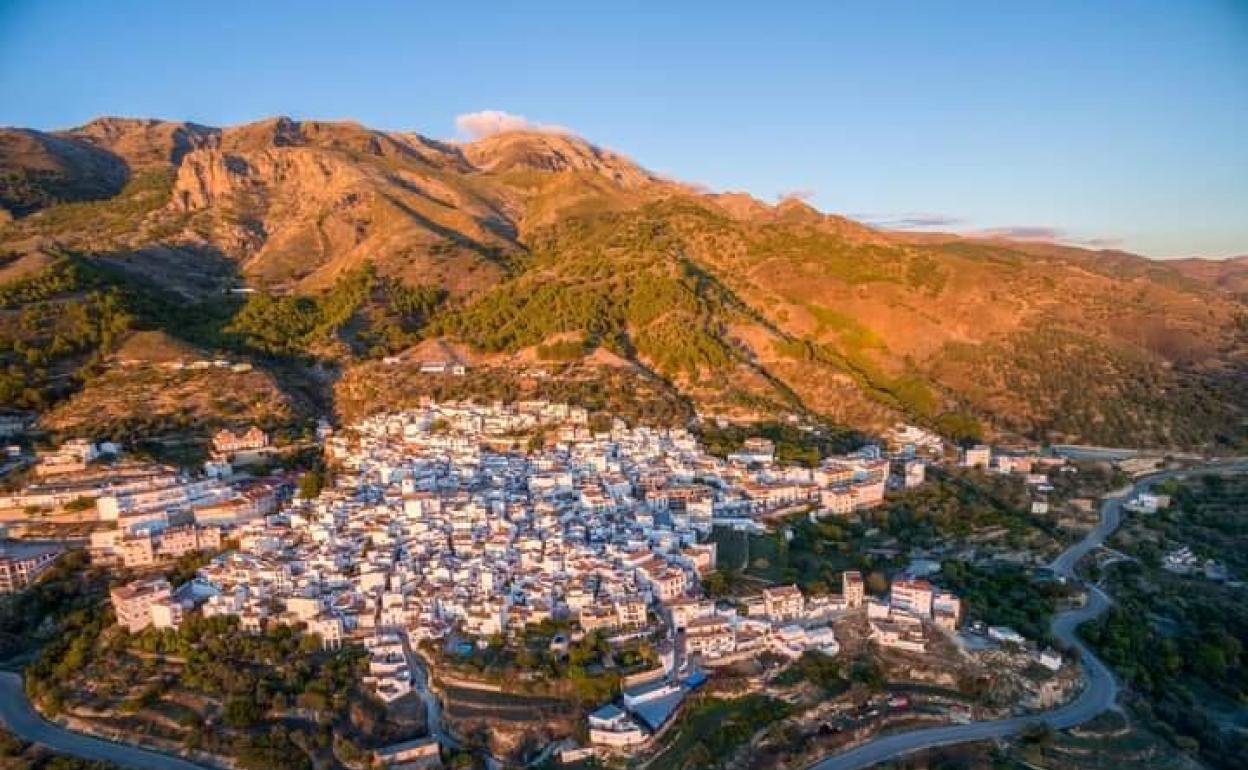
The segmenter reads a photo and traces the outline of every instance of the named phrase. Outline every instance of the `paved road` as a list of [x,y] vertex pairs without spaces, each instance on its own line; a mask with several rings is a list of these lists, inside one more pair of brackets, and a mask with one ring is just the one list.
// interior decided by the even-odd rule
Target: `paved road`
[[197,764],[183,759],[134,746],[106,741],[67,730],[45,720],[35,711],[26,697],[20,675],[9,672],[0,672],[0,721],[8,730],[24,739],[47,747],[57,752],[89,760],[109,762],[135,770],[209,770],[208,766]]
[[1141,450],[1129,448],[1102,447],[1086,445],[1055,445],[1051,448],[1056,455],[1078,460],[1109,460],[1130,458],[1142,454]]
[[[425,707],[426,723],[429,735],[437,740],[440,745],[455,750],[461,750],[466,748],[457,738],[446,731],[442,713],[442,703],[432,688],[431,674],[423,657],[414,650],[409,637],[406,633],[400,633],[409,668],[413,676],[413,688]],[[487,770],[500,770],[504,765],[502,760],[487,751],[478,748],[471,751],[484,759]],[[545,753],[538,758],[545,759]]]
[[413,688],[424,705],[426,724],[429,734],[441,744],[454,749],[459,749],[458,741],[444,731],[441,709],[441,703],[430,687],[430,674],[423,660],[414,650],[407,633],[401,633],[400,637],[413,681]]
[[[1054,619],[1051,627],[1054,637],[1079,651],[1086,678],[1086,687],[1074,700],[1051,711],[1022,717],[921,729],[877,738],[846,751],[823,759],[809,766],[806,770],[856,770],[926,749],[967,742],[1002,738],[1017,734],[1030,725],[1044,724],[1056,729],[1068,728],[1086,721],[1112,707],[1117,697],[1118,687],[1111,672],[1082,642],[1075,631],[1080,625],[1098,616],[1110,606],[1111,599],[1096,586],[1088,588],[1088,601],[1084,607],[1060,613]],[[1101,545],[1120,525],[1123,502],[1137,492],[1146,490],[1166,479],[1203,473],[1248,471],[1248,462],[1238,460],[1187,471],[1165,471],[1142,478],[1131,487],[1105,500],[1101,508],[1101,523],[1080,541],[1061,554],[1050,566],[1057,573],[1071,579],[1075,578],[1074,567],[1082,557]]]

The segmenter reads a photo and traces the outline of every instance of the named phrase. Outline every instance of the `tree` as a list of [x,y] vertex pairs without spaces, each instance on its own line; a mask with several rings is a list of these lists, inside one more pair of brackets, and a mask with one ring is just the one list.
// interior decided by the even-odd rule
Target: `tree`
[[325,477],[322,471],[316,469],[305,472],[300,479],[298,486],[299,496],[304,499],[314,499],[320,494],[325,485]]
[[970,446],[982,442],[984,434],[983,428],[979,420],[974,416],[958,414],[952,414],[945,423],[945,427],[953,439],[963,446]]
[[248,728],[256,724],[262,718],[262,713],[253,693],[232,697],[226,702],[223,714],[223,721],[229,726],[239,728]]
[[70,512],[80,512],[88,510],[95,507],[96,502],[93,498],[85,497],[78,497],[63,506],[65,511]]

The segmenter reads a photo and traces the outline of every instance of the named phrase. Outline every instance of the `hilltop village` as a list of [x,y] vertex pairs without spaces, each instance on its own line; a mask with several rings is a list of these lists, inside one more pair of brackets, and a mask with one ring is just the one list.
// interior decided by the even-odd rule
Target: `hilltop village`
[[[846,643],[916,656],[962,647],[967,654],[1004,645],[1019,650],[1018,667],[1034,664],[1063,676],[1042,694],[1047,705],[1070,687],[1070,668],[1059,653],[1036,646],[1012,629],[978,627],[972,636],[961,634],[965,613],[961,597],[928,581],[931,563],[918,562],[870,590],[861,571],[844,570],[838,591],[811,594],[792,584],[761,585],[729,601],[711,596],[703,581],[724,567],[715,532],[767,533],[796,515],[814,522],[839,521],[884,505],[888,493],[922,488],[946,449],[935,435],[904,425],[889,435],[890,452],[872,444],[808,467],[777,463],[774,442],[754,436],[722,458],[708,454],[691,431],[593,420],[583,408],[535,400],[511,405],[430,402],[421,409],[374,416],[337,431],[322,423],[317,435],[330,475],[322,489],[295,497],[292,480],[279,474],[254,477],[245,470],[277,451],[259,428],[218,433],[202,473],[192,476],[126,457],[116,445],[78,440],[38,456],[32,482],[3,503],[11,506],[62,505],[100,523],[90,536],[91,559],[147,574],[108,593],[118,624],[132,633],[181,627],[190,613],[234,619],[244,634],[284,625],[301,628],[327,651],[353,644],[368,651],[365,684],[384,704],[429,693],[431,669],[538,629],[556,630],[548,645],[555,656],[599,639],[618,650],[647,650],[585,720],[585,747],[564,746],[570,757],[646,750],[674,717],[689,694],[727,666],[765,656],[792,662],[811,654],[835,659]],[[977,446],[960,453],[958,463],[1031,476],[1037,487],[1050,478],[1032,468],[1039,460]],[[12,542],[4,562],[23,563],[20,588],[54,563],[60,547]],[[191,578],[174,585],[159,569],[191,554],[205,555]]]
[[[729,624],[700,593],[699,577],[716,569],[716,545],[707,538],[714,526],[756,527],[768,515],[814,505],[825,515],[880,505],[890,477],[890,462],[874,450],[830,460],[816,469],[775,467],[771,442],[757,438],[724,461],[705,454],[688,431],[628,427],[618,421],[603,432],[591,432],[585,409],[538,402],[506,407],[443,404],[420,411],[374,417],[326,440],[325,453],[339,469],[334,484],[313,500],[296,501],[279,513],[243,524],[233,534],[240,547],[203,567],[187,593],[204,597],[203,613],[237,615],[243,628],[257,628],[267,620],[305,623],[330,646],[354,636],[401,630],[415,643],[456,634],[480,640],[556,619],[570,619],[581,632],[645,631],[665,623],[687,633],[687,653],[714,657],[767,646],[796,656],[806,649],[837,650],[829,629],[807,623],[863,603],[861,577],[848,576],[849,598],[808,602],[793,585],[764,590],[740,620]],[[411,672],[400,668],[378,677],[377,692],[388,700],[408,692]],[[176,601],[164,586],[137,592],[136,601],[155,607]],[[520,452],[517,439],[539,429],[550,444]],[[910,484],[922,483],[922,462],[911,459],[902,464]],[[957,616],[956,601],[942,596],[941,607]],[[211,528],[210,520],[199,522],[200,538]]]

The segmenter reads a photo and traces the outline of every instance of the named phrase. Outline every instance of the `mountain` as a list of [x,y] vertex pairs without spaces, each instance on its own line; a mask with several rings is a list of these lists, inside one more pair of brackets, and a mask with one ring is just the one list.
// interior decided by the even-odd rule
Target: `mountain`
[[21,216],[47,206],[62,202],[106,198],[120,192],[128,175],[127,166],[120,158],[87,142],[30,130],[0,129],[0,206],[10,215]]
[[339,395],[375,392],[373,359],[439,340],[481,367],[576,363],[568,372],[625,367],[705,414],[744,420],[797,415],[867,430],[908,419],[963,438],[977,435],[1172,447],[1229,447],[1247,442],[1248,314],[1236,265],[1161,262],[1118,251],[1093,251],[1062,245],[883,232],[791,199],[772,205],[738,193],[711,194],[652,173],[622,155],[563,132],[508,132],[461,144],[342,122],[273,119],[226,128],[109,117],[61,133],[7,128],[0,136],[9,222],[0,226],[0,352],[11,365],[0,396],[12,405],[37,404],[29,391],[101,363],[120,343],[91,316],[61,335],[77,334],[31,375],[13,368],[47,337],[29,317],[88,299],[115,302],[118,329],[152,328],[253,360],[299,394],[294,402],[330,408]]
[[1167,266],[1195,280],[1228,292],[1237,296],[1242,300],[1248,299],[1248,255],[1218,260],[1195,258],[1176,259],[1165,262]]

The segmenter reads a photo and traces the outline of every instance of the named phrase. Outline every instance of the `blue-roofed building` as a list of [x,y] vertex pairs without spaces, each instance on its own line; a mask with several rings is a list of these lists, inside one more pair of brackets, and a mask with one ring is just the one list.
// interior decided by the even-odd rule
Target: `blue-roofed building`
[[622,695],[622,699],[629,712],[651,731],[656,731],[671,718],[685,697],[686,691],[681,685],[663,680],[656,681],[626,689]]
[[683,688],[678,688],[632,707],[632,712],[640,722],[653,732],[658,730],[671,718],[685,698],[686,692]]

